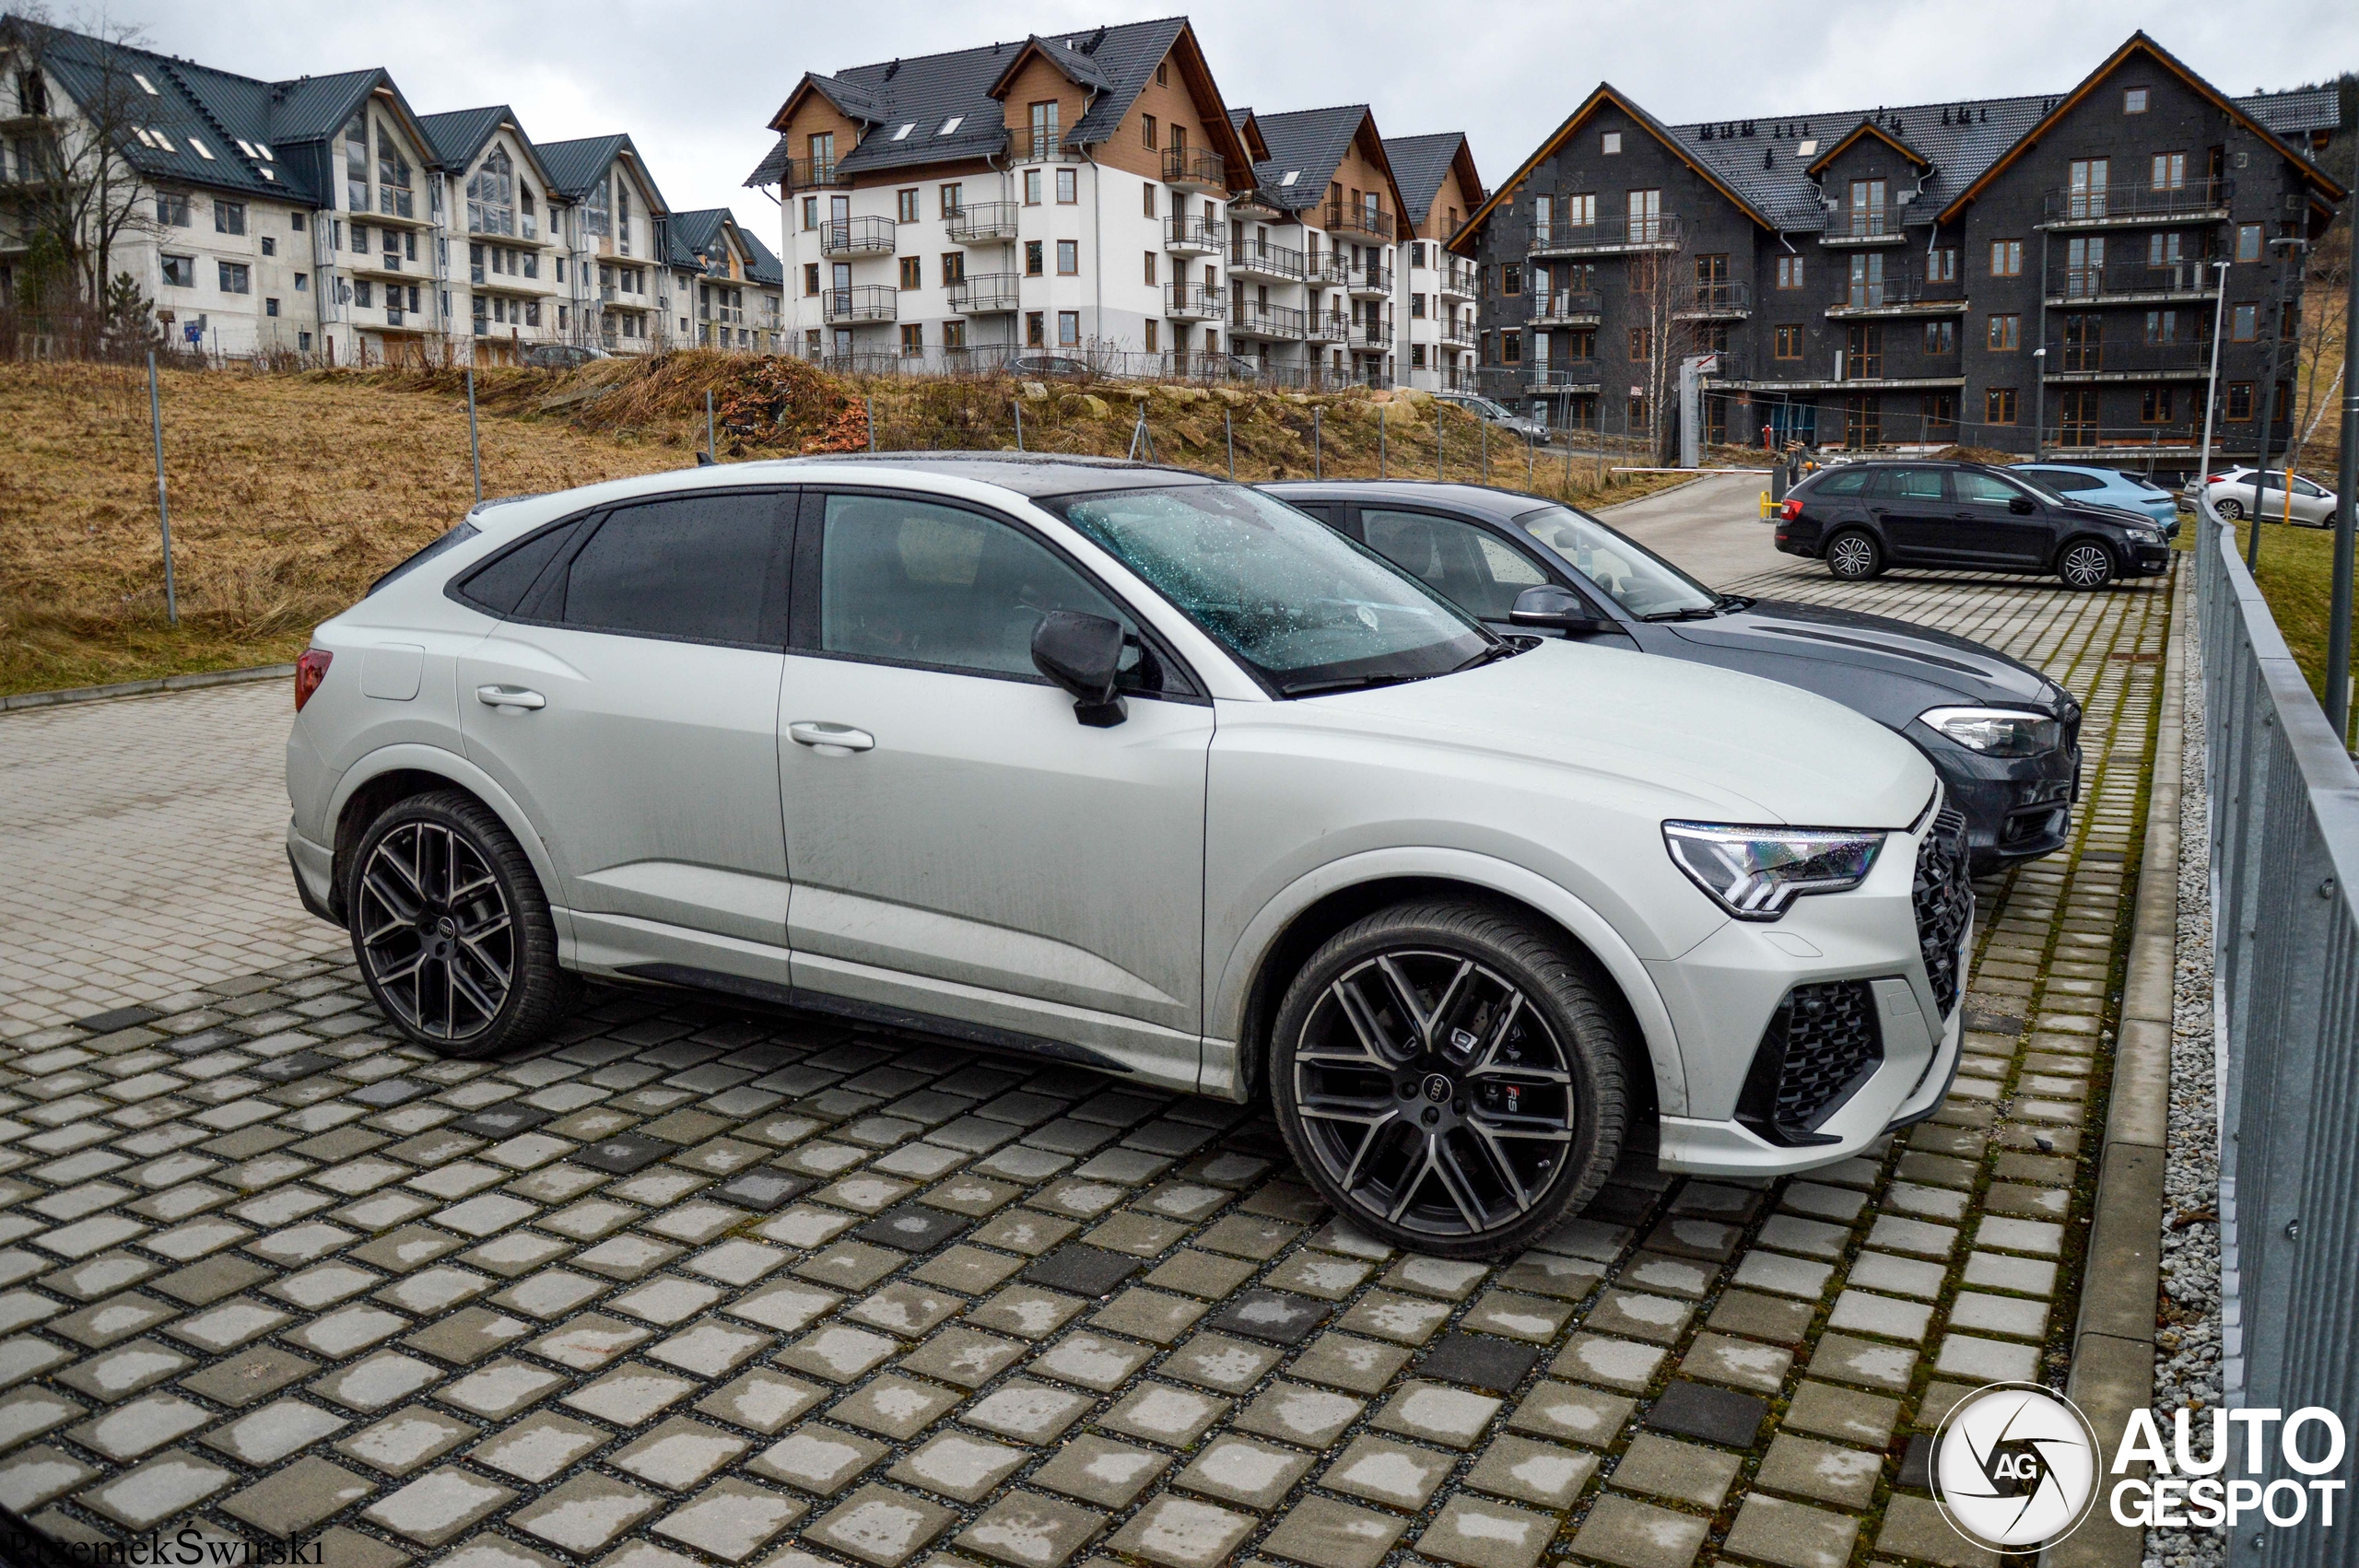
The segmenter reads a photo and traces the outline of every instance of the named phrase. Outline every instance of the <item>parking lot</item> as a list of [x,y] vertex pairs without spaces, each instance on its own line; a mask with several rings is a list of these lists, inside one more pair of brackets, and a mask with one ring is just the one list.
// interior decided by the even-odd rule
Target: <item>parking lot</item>
[[1257,1112],[1142,1091],[1088,1071],[611,989],[532,1060],[444,1063],[387,1039],[334,932],[301,912],[287,882],[277,755],[289,704],[281,683],[0,716],[0,1503],[64,1540],[191,1528],[224,1539],[323,1534],[326,1563],[866,1564],[1268,1563],[1532,1568],[1543,1559],[1652,1568],[1722,1560],[1813,1568],[1860,1562],[1992,1563],[1949,1529],[1926,1492],[1923,1435],[1969,1387],[2049,1373],[2070,1340],[2118,979],[2173,579],[2080,595],[2048,582],[1905,574],[1852,585],[1773,554],[1741,479],[1674,492],[1617,520],[1728,590],[1871,609],[1982,639],[2052,673],[2085,705],[2083,794],[2071,850],[1980,884],[1966,1063],[1945,1109],[1863,1159],[1766,1188],[1665,1177],[1634,1157],[1583,1216],[1496,1268],[1401,1255],[1334,1223]]

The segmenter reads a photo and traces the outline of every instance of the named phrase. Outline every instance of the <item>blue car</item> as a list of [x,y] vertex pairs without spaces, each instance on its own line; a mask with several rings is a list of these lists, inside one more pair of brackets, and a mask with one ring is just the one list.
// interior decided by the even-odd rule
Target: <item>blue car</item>
[[2136,513],[2155,522],[2168,539],[2175,536],[2178,527],[2178,500],[2172,492],[2149,481],[2107,467],[2042,463],[2014,463],[2009,467],[2036,484],[2076,504],[2107,506]]

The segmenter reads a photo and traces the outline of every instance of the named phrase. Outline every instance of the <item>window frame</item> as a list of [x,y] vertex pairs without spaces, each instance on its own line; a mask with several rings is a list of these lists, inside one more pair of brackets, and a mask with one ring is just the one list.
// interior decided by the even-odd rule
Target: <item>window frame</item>
[[2021,318],[2020,312],[1989,312],[1987,319],[1985,352],[1996,354],[2021,352]]
[[1787,323],[1775,326],[1773,335],[1773,358],[1781,361],[1801,361],[1805,356],[1806,333],[1801,324]]
[[1991,240],[1989,263],[1991,277],[2020,278],[2023,275],[2024,241],[2019,238]]

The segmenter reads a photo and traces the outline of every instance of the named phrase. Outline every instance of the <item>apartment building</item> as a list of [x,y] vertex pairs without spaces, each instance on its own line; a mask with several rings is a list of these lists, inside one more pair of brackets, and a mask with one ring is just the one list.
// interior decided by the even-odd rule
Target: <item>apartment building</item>
[[782,268],[779,258],[755,235],[742,227],[726,208],[672,213],[665,226],[669,290],[665,327],[675,342],[713,348],[762,353],[781,351],[785,342],[782,314]]
[[2232,99],[2141,31],[2064,93],[1668,125],[1603,83],[1478,207],[1449,250],[1479,264],[1478,348],[1482,381],[1561,423],[1662,436],[1672,427],[1681,366],[1702,374],[1697,418],[1707,438],[1872,448],[1951,443],[2183,470],[2201,436],[2217,330],[2220,440],[2238,452],[2288,420],[2301,246],[2319,236],[2346,192],[2312,160],[2340,117],[2333,89]]
[[685,277],[717,265],[731,281],[723,310],[733,329],[775,319],[778,276],[760,242],[702,214],[694,243],[675,256],[661,193],[627,135],[536,145],[507,105],[419,115],[382,68],[271,83],[18,18],[0,19],[0,306],[10,301],[30,257],[29,207],[51,181],[97,173],[92,140],[111,136],[114,178],[137,196],[112,250],[109,271],[132,275],[174,343],[229,357],[285,351],[342,365],[444,357],[509,363],[535,344],[564,343],[638,353],[699,339],[691,309]]
[[1449,252],[1446,244],[1485,197],[1469,143],[1461,132],[1387,139],[1384,146],[1402,194],[1407,232],[1404,236],[1399,338],[1394,351],[1403,384],[1428,390],[1471,390],[1474,384],[1476,336],[1475,263]]

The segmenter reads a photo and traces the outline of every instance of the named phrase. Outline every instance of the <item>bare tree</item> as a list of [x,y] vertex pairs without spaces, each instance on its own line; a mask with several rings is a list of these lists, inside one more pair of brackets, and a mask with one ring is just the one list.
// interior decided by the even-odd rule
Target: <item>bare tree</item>
[[2298,432],[2287,466],[2296,468],[2328,409],[2336,405],[2341,380],[2341,351],[2347,330],[2348,280],[2353,261],[2351,224],[2347,217],[2330,229],[2311,253],[2304,271],[2304,288],[2293,351],[2295,367],[2296,400],[2294,428]]
[[1631,253],[1628,263],[1628,310],[1631,332],[1639,335],[1631,345],[1630,358],[1641,375],[1651,448],[1658,459],[1675,450],[1678,410],[1666,408],[1667,400],[1675,400],[1680,361],[1694,350],[1693,322],[1682,318],[1682,307],[1693,289],[1693,263],[1684,236],[1670,220],[1660,220],[1660,249]]

